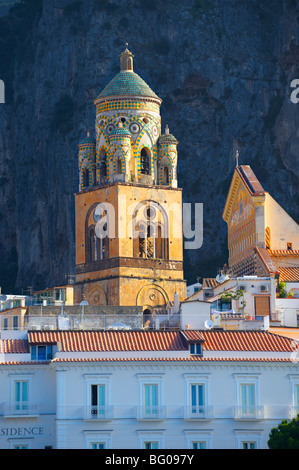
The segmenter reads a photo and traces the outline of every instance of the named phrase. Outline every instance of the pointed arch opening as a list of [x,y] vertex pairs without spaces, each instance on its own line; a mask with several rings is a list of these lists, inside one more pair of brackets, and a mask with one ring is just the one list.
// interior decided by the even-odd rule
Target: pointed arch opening
[[150,171],[151,165],[150,166],[151,158],[151,154],[150,150],[146,147],[145,147],[141,150],[140,157],[140,170],[142,175],[150,175]]

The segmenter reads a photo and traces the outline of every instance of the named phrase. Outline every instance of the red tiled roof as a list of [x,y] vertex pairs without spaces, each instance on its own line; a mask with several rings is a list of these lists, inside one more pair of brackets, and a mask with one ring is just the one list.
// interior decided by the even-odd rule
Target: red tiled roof
[[264,190],[257,178],[256,176],[249,165],[240,165],[242,166],[236,168],[239,174],[245,183],[250,192],[254,195],[262,195],[264,194]]
[[255,247],[255,250],[258,255],[264,264],[269,273],[271,273],[278,274],[279,272],[277,267],[275,263],[272,259],[267,249]]
[[273,250],[267,249],[268,253],[272,256],[299,256],[299,250]]
[[269,333],[265,331],[210,331],[202,331],[201,334],[205,340],[204,347],[205,350],[238,351],[257,351],[293,352],[292,341],[288,338],[287,338]]
[[65,331],[32,331],[28,333],[28,342],[31,344],[47,344],[60,342],[62,351],[66,352],[85,351],[83,352],[100,351],[175,351],[186,350],[187,346],[179,332],[175,331],[162,332],[158,331]]
[[282,281],[295,282],[299,282],[299,267],[278,267],[278,269],[280,276],[280,280]]
[[29,352],[28,348],[28,344],[27,340],[1,340],[0,343],[0,353],[5,354],[16,354],[20,353],[22,354],[27,353]]
[[204,339],[204,349],[211,351],[261,351],[284,352],[293,352],[292,341],[288,338],[270,333],[265,331],[218,331],[214,330],[198,331],[192,331],[186,330],[181,332],[177,331],[123,331],[119,332],[95,331],[86,332],[80,331],[66,331],[40,332],[36,331],[28,333],[28,340],[30,344],[52,344],[60,341],[62,352],[119,351],[187,351],[187,342],[202,342]]
[[204,278],[203,281],[202,288],[214,288],[218,286],[219,284],[215,278]]

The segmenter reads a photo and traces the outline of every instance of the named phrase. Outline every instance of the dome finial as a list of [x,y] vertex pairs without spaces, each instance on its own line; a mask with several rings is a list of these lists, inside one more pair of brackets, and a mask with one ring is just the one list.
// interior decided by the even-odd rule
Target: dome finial
[[127,49],[128,45],[128,43],[125,44],[126,49],[124,51],[120,56],[120,70],[123,71],[133,71],[133,54]]
[[167,123],[165,130],[165,134],[169,134],[169,128]]

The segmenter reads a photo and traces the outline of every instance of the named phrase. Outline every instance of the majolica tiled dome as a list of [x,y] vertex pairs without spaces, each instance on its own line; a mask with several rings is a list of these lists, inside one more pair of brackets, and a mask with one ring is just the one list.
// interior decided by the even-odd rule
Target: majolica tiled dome
[[120,97],[139,97],[152,98],[161,100],[146,83],[140,76],[133,71],[133,55],[127,48],[121,55],[121,71],[113,78],[99,95],[97,99]]
[[109,136],[124,136],[131,137],[131,136],[130,132],[126,129],[121,127],[118,127],[114,129],[109,133]]
[[137,96],[153,98],[159,99],[158,97],[145,82],[139,75],[134,72],[130,71],[122,71],[116,75],[104,89],[97,98],[120,96]]
[[176,138],[171,134],[169,133],[169,129],[167,125],[166,128],[165,133],[160,136],[159,138],[159,142],[165,142],[178,144],[178,142]]
[[80,141],[79,145],[95,145],[96,143],[95,139],[91,137],[89,132],[88,132],[86,137],[81,141]]

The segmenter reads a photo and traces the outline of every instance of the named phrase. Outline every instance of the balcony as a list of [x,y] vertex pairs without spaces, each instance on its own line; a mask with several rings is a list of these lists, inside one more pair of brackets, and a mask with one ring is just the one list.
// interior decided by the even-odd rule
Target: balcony
[[166,406],[140,406],[138,407],[137,408],[137,420],[140,421],[162,421],[167,418]]
[[249,405],[247,406],[239,406],[234,408],[234,419],[240,421],[256,421],[265,419],[264,406],[259,406]]
[[85,408],[84,415],[84,419],[88,421],[110,421],[114,419],[114,406],[89,406]]
[[191,406],[184,407],[184,420],[187,421],[208,421],[214,419],[214,408],[211,406],[193,406],[189,405]]
[[12,404],[10,403],[5,403],[2,407],[3,416],[6,418],[37,418],[39,415],[39,408],[37,404],[32,404],[25,402],[16,402]]

